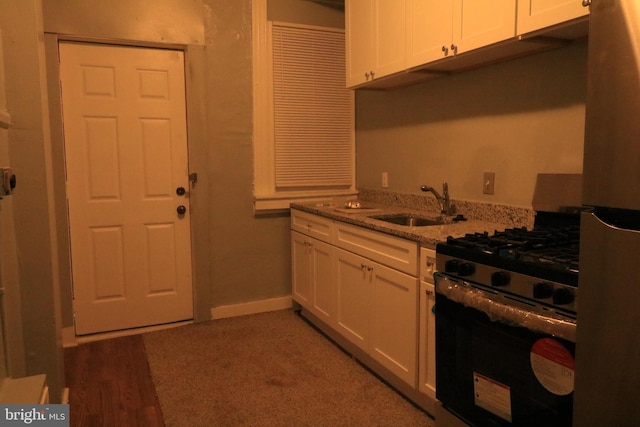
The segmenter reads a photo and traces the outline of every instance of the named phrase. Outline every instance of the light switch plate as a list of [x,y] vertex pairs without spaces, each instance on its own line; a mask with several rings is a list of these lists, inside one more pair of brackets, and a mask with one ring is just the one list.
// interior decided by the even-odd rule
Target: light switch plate
[[493,195],[494,193],[495,179],[495,173],[493,172],[484,172],[483,179],[483,194]]
[[388,179],[388,172],[382,172],[382,179],[381,177],[382,183],[382,187],[384,188],[388,188],[389,184]]

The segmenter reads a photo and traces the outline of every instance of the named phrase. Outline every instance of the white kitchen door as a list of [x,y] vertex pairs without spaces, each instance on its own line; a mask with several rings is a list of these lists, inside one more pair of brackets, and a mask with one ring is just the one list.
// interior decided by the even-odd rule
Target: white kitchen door
[[65,147],[75,320],[75,334],[81,335],[139,327],[192,319],[193,312],[188,170],[184,67],[184,55],[181,51],[68,42],[59,44]]

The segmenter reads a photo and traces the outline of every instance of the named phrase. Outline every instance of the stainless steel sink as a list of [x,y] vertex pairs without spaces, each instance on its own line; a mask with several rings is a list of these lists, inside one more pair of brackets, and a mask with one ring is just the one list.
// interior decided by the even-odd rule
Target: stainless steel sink
[[380,215],[370,216],[370,218],[391,223],[398,225],[409,226],[415,226],[419,227],[428,226],[441,225],[445,223],[441,220],[435,219],[422,218],[411,214],[396,214],[394,215]]

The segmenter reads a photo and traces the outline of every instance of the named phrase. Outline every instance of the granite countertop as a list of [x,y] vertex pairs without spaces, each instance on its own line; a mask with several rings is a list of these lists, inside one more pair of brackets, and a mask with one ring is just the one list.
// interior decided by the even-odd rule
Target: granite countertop
[[401,213],[414,215],[421,218],[434,219],[442,218],[437,210],[420,210],[399,206],[370,202],[363,202],[360,209],[344,209],[344,204],[335,203],[307,203],[303,204],[293,203],[291,207],[299,210],[393,235],[417,242],[424,247],[434,248],[438,242],[446,241],[447,236],[460,237],[467,233],[482,232],[487,231],[491,233],[497,230],[503,230],[512,224],[503,224],[480,219],[468,219],[464,221],[453,221],[454,217],[445,217],[443,225],[417,226],[411,226],[397,225],[370,217],[397,214]]

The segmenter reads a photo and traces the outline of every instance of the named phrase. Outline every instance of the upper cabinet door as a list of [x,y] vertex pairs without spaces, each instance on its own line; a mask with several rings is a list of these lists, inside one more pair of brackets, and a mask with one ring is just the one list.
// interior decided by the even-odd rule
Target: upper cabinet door
[[406,64],[408,68],[422,65],[445,57],[450,46],[452,38],[453,14],[453,3],[449,0],[439,1],[417,0],[407,0],[406,5]]
[[589,8],[582,5],[582,0],[518,0],[517,29],[517,34],[520,35],[530,32],[585,16],[589,14]]
[[346,49],[347,86],[350,87],[358,85],[368,81],[369,74],[372,69],[373,22],[374,18],[373,13],[373,5],[371,0],[347,0],[345,5],[346,31]]
[[454,20],[452,49],[458,53],[469,51],[511,38],[516,35],[516,0],[453,0]]
[[516,0],[407,0],[406,37],[406,57],[407,68],[419,66],[441,59],[453,56],[514,37],[516,28]]
[[354,87],[405,69],[405,0],[347,0],[345,5],[347,48],[347,87]]
[[375,36],[374,53],[375,51],[374,73],[374,78],[386,76],[405,69],[405,27],[406,15],[405,8],[405,0],[375,0],[373,5],[374,15],[374,24],[373,29]]

